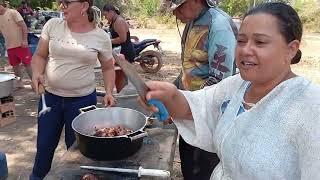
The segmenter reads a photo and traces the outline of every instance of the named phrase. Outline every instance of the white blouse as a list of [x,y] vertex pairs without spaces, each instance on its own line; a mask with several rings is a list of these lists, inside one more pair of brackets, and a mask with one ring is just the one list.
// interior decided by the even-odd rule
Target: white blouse
[[221,160],[220,164],[216,167],[211,177],[212,180],[221,179],[241,179],[245,180],[284,179],[290,180],[301,179],[320,179],[320,87],[301,77],[296,77],[285,81],[280,84],[258,102],[255,106],[248,110],[239,112],[239,109],[242,105],[244,94],[249,83],[241,79],[240,75],[236,75],[225,79],[216,85],[200,90],[192,92],[182,91],[190,106],[194,121],[186,120],[176,120],[175,123],[180,134],[186,142],[210,152],[216,152]]

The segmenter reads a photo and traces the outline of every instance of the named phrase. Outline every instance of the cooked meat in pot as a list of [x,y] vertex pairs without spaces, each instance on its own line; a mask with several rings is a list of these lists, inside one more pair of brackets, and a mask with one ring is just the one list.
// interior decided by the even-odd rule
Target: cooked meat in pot
[[98,180],[98,178],[92,174],[84,174],[86,175],[82,176],[81,180]]
[[96,128],[95,131],[94,136],[101,137],[112,137],[126,135],[132,133],[133,131],[132,129],[126,128],[122,126],[115,126],[117,127],[100,128]]

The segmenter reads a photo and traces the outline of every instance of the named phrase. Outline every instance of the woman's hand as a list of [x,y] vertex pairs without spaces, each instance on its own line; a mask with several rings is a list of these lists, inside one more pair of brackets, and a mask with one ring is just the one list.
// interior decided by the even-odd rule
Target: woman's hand
[[104,103],[106,107],[107,105],[107,107],[115,105],[116,101],[114,97],[112,97],[114,96],[110,94],[106,94],[104,97]]
[[169,106],[171,103],[174,97],[174,94],[178,92],[177,88],[172,84],[170,83],[154,81],[145,82],[149,89],[149,90],[146,95],[145,99],[139,96],[138,100],[144,108],[155,113],[158,113],[159,111],[160,110],[156,107],[156,103],[151,103],[154,101],[159,101],[163,103],[165,107]]
[[[163,103],[169,114],[169,119],[174,118],[181,118],[192,119],[192,116],[190,108],[187,100],[182,93],[178,90],[174,84],[166,82],[152,81],[146,83],[147,87],[148,86],[149,90],[146,95],[146,98],[147,102],[153,99],[157,100]],[[148,109],[156,113],[159,112],[159,109],[151,105],[147,105]]]
[[39,94],[40,94],[39,89],[39,84],[45,85],[44,84],[44,75],[42,74],[37,74],[33,73],[32,77],[32,81],[33,87],[36,93]]
[[173,98],[180,92],[178,90],[172,83],[155,81],[150,81],[145,84],[148,86],[149,90],[146,96],[147,101],[148,100],[153,99],[157,99],[164,103],[166,105],[172,103]]

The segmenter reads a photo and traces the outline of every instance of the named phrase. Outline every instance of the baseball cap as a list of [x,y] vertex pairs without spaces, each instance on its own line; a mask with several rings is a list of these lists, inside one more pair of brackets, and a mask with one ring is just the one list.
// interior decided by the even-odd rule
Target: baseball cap
[[170,9],[173,10],[174,10],[187,1],[188,0],[167,0],[172,2],[171,3]]

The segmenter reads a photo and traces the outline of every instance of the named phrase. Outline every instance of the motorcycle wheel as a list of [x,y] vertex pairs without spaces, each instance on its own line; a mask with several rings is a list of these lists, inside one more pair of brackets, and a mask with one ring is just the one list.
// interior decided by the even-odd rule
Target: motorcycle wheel
[[163,64],[162,57],[161,53],[153,50],[148,50],[143,52],[142,51],[140,58],[140,65],[143,70],[148,73],[154,73],[158,72],[161,68]]

